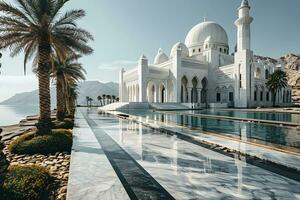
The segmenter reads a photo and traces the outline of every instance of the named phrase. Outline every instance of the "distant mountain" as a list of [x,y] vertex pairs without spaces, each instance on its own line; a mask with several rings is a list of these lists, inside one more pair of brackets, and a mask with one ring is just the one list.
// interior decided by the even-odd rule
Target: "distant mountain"
[[[102,94],[119,96],[118,95],[118,84],[116,83],[111,82],[107,83],[102,83],[98,81],[86,81],[79,84],[80,91],[79,89],[79,91],[78,104],[83,105],[87,104],[86,103],[86,96],[88,96],[94,99],[94,104],[98,103],[97,102],[97,97]],[[35,90],[31,92],[21,93],[17,94],[10,98],[0,103],[0,104],[5,105],[24,105],[24,106],[28,105],[32,106],[33,105],[38,105],[38,90]],[[56,92],[55,88],[51,88],[51,102],[53,107],[55,107],[56,103]]]
[[298,55],[292,54],[288,54],[280,58],[285,64],[285,68],[287,72],[288,80],[289,85],[292,86],[293,90],[293,92],[292,96],[293,100],[296,104],[300,104],[300,56]]

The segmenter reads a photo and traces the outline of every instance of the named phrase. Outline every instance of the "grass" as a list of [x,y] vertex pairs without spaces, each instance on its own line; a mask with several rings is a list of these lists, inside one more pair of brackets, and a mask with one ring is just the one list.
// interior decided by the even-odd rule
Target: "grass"
[[72,135],[71,131],[64,129],[54,129],[51,134],[39,136],[35,136],[35,132],[30,132],[21,136],[10,144],[8,148],[11,153],[18,154],[27,154],[31,155],[36,154],[41,154],[45,155],[52,154],[59,152],[71,152],[72,142]]
[[10,167],[4,181],[3,186],[0,193],[0,199],[5,200],[40,200],[47,199],[50,188],[49,186],[53,181],[53,179],[45,168],[33,165],[29,166],[14,166]]

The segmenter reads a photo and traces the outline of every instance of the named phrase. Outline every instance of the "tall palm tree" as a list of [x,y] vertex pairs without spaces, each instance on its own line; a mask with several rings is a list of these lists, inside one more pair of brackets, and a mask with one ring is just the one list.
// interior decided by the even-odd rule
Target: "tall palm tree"
[[102,97],[99,95],[97,98],[97,99],[100,104],[101,107],[102,105]]
[[26,71],[26,63],[34,56],[37,62],[37,74],[39,82],[39,95],[40,117],[37,126],[37,134],[47,134],[51,132],[51,113],[50,90],[50,56],[53,51],[62,60],[70,53],[78,52],[82,54],[89,54],[93,52],[92,48],[87,45],[88,40],[93,40],[92,34],[76,26],[76,21],[85,16],[85,12],[81,9],[77,10],[72,10],[60,16],[62,7],[70,0],[16,0],[17,5],[13,5],[0,0],[0,3],[0,32],[0,48],[5,49],[10,48],[12,57],[23,51],[25,55],[24,62],[24,71]]
[[92,104],[93,100],[94,99],[90,98],[89,97],[90,107],[92,107]]
[[112,95],[112,98],[113,104],[116,100],[116,96],[114,95]]
[[88,96],[86,96],[87,107],[89,107],[89,105],[90,97]]
[[267,87],[272,94],[273,108],[275,105],[277,93],[281,91],[283,89],[287,87],[288,83],[287,76],[286,72],[285,72],[281,70],[277,70],[272,74],[271,74],[267,83],[266,84]]
[[56,57],[56,58],[53,63],[53,68],[52,75],[56,80],[56,84],[57,106],[57,120],[64,120],[64,119],[66,112],[66,103],[67,93],[66,88],[67,84],[72,84],[81,80],[85,80],[85,76],[86,72],[82,66],[82,64],[78,62],[78,58],[80,58],[80,56],[76,55],[68,55],[68,57],[63,62],[61,61]]
[[68,82],[68,84],[66,86],[66,92],[67,90],[66,97],[67,95],[66,101],[66,105],[67,115],[71,117],[72,119],[74,116],[75,110],[77,103],[76,103],[78,95],[78,86],[76,82],[70,83],[72,82]]
[[111,95],[106,95],[106,97],[109,105],[111,102]]
[[106,94],[103,94],[102,96],[104,104],[105,106],[107,103],[106,98]]

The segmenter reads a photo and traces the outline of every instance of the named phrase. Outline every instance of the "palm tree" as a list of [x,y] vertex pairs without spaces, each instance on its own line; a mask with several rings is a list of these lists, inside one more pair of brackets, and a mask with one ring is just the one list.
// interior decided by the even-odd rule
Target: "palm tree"
[[98,96],[97,99],[100,104],[101,107],[102,105],[102,97],[100,96]]
[[67,115],[73,118],[75,113],[75,109],[77,104],[78,91],[78,87],[77,83],[74,82],[74,83],[69,82],[66,86],[66,105]]
[[67,84],[72,84],[81,80],[85,80],[85,76],[86,72],[82,66],[82,64],[78,62],[77,58],[81,57],[77,55],[68,55],[68,56],[65,61],[61,62],[56,56],[56,58],[53,62],[53,69],[52,76],[56,79],[56,83],[57,105],[57,120],[61,120],[60,121],[64,120],[64,119],[66,112],[66,100],[67,96],[66,95],[67,93],[66,88]]
[[86,96],[87,107],[89,107],[89,105],[90,97],[88,96]]
[[90,107],[92,107],[92,104],[93,100],[94,99],[90,98],[89,97]]
[[113,95],[112,96],[113,104],[116,100],[116,96],[114,95]]
[[50,55],[54,52],[63,61],[67,54],[78,52],[82,54],[90,54],[93,50],[87,44],[88,40],[93,40],[92,34],[76,26],[76,21],[85,16],[85,11],[81,10],[72,10],[60,16],[62,7],[70,0],[17,0],[15,6],[0,0],[0,11],[2,15],[0,17],[0,49],[11,49],[11,56],[15,56],[23,51],[25,55],[24,62],[24,72],[26,72],[26,63],[34,56],[37,64],[37,73],[39,84],[39,101],[40,117],[37,126],[37,134],[47,134],[51,132],[51,118],[50,85]]
[[102,96],[104,104],[105,106],[107,103],[106,98],[106,94],[103,94]]
[[267,83],[266,84],[267,88],[268,88],[272,95],[273,107],[275,106],[276,98],[277,93],[281,91],[283,89],[287,87],[288,83],[287,76],[286,72],[285,72],[281,70],[277,70],[272,74],[271,74]]
[[108,99],[108,104],[112,103],[111,102],[111,95],[106,95],[107,101]]

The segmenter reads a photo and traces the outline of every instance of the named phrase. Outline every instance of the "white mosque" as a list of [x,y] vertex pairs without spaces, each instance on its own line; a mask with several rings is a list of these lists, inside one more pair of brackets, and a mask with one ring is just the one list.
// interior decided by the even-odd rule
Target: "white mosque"
[[[264,106],[272,106],[271,94],[265,85],[269,76],[277,69],[284,69],[284,65],[279,61],[270,58],[255,56],[251,48],[251,36],[250,26],[253,20],[250,14],[250,6],[248,0],[242,0],[241,6],[238,9],[238,18],[235,22],[237,29],[237,45],[235,51],[231,56],[229,53],[228,36],[223,27],[215,22],[209,21],[205,21],[193,27],[186,36],[185,43],[178,42],[173,47],[169,56],[159,49],[153,64],[149,63],[147,58],[143,55],[139,60],[137,67],[128,71],[120,70],[119,88],[120,102],[164,103],[181,104],[194,108],[209,107],[237,107],[242,108]],[[277,95],[277,105],[291,105],[291,88],[286,88]]]

